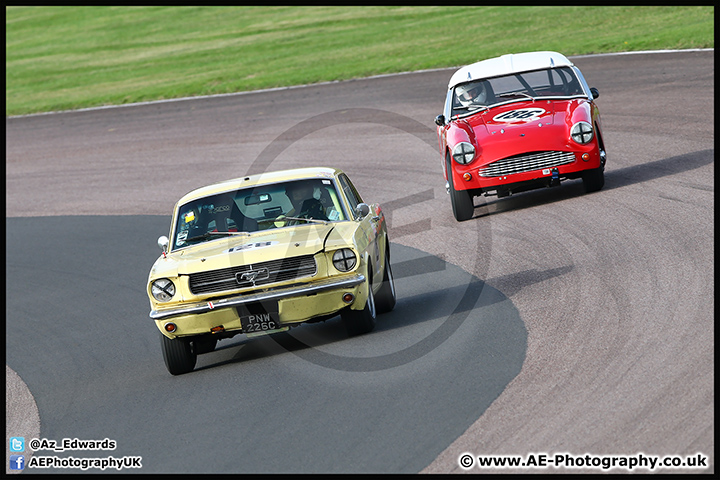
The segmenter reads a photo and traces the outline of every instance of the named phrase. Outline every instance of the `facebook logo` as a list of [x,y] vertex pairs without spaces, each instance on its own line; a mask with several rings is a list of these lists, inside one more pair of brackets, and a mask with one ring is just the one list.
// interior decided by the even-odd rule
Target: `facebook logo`
[[25,458],[24,460],[24,455],[11,455],[10,458],[10,464],[9,466],[11,470],[23,470],[24,468]]
[[24,437],[11,437],[10,440],[10,446],[9,444],[10,451],[15,452],[23,452],[24,450]]

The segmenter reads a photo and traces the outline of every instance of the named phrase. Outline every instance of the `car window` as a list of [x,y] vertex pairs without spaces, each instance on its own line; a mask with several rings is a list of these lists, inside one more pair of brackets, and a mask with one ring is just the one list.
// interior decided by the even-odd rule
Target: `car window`
[[340,185],[349,203],[350,210],[354,212],[357,205],[363,201],[354,186],[346,175],[342,174],[339,178]]
[[460,84],[454,87],[452,115],[463,115],[483,107],[490,107],[496,104],[516,100],[524,100],[530,97],[565,97],[586,96],[574,71],[569,67],[557,67],[559,68],[546,69],[501,76]]
[[343,206],[333,181],[329,179],[309,179],[252,187],[214,195],[195,200],[179,207],[174,233],[173,249],[205,242],[240,232],[252,232],[289,226],[289,222],[277,221],[280,216],[299,216],[303,218],[334,222],[348,219],[348,215]]

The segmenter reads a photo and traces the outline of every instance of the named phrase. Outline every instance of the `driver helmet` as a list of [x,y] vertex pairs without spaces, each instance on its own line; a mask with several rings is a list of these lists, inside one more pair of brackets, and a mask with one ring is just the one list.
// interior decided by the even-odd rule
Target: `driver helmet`
[[487,99],[487,91],[484,83],[474,83],[472,84],[463,84],[456,87],[456,94],[460,103],[465,106],[481,104],[485,104]]
[[307,196],[311,196],[314,192],[314,186],[307,182],[299,181],[289,183],[285,186],[285,190],[287,194],[294,193],[299,193],[303,194]]
[[285,188],[286,193],[293,203],[300,202],[314,197],[314,186],[308,182],[301,181],[297,182],[292,182],[286,185]]

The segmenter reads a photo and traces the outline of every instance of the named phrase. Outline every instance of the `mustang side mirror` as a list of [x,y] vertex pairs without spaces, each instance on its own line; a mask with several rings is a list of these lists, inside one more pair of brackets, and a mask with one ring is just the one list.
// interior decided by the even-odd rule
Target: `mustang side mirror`
[[444,126],[445,124],[445,118],[442,114],[435,117],[435,124],[439,126]]
[[591,86],[590,91],[593,97],[593,99],[597,99],[600,95],[598,89],[594,87],[592,87]]
[[158,245],[164,253],[167,251],[167,248],[169,244],[169,240],[168,237],[164,236],[160,236],[158,239]]
[[365,203],[360,203],[356,206],[355,211],[356,215],[357,214],[359,218],[363,218],[369,214],[370,210],[369,206]]

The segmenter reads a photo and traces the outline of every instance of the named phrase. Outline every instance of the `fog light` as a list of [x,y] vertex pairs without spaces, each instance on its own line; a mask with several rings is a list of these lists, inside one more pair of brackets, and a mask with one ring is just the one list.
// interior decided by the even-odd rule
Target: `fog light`
[[345,293],[342,298],[345,303],[347,304],[351,304],[354,300],[354,295],[351,293]]
[[224,326],[220,325],[220,326],[211,327],[210,332],[214,334],[216,333],[219,333],[224,331]]
[[174,323],[170,322],[164,325],[165,330],[170,333],[172,333],[176,331],[177,327]]
[[581,158],[582,158],[582,160],[587,162],[588,161],[590,160],[590,155],[588,153],[584,153]]
[[467,172],[463,174],[463,179],[466,181],[470,181],[472,179],[472,175],[468,172]]

